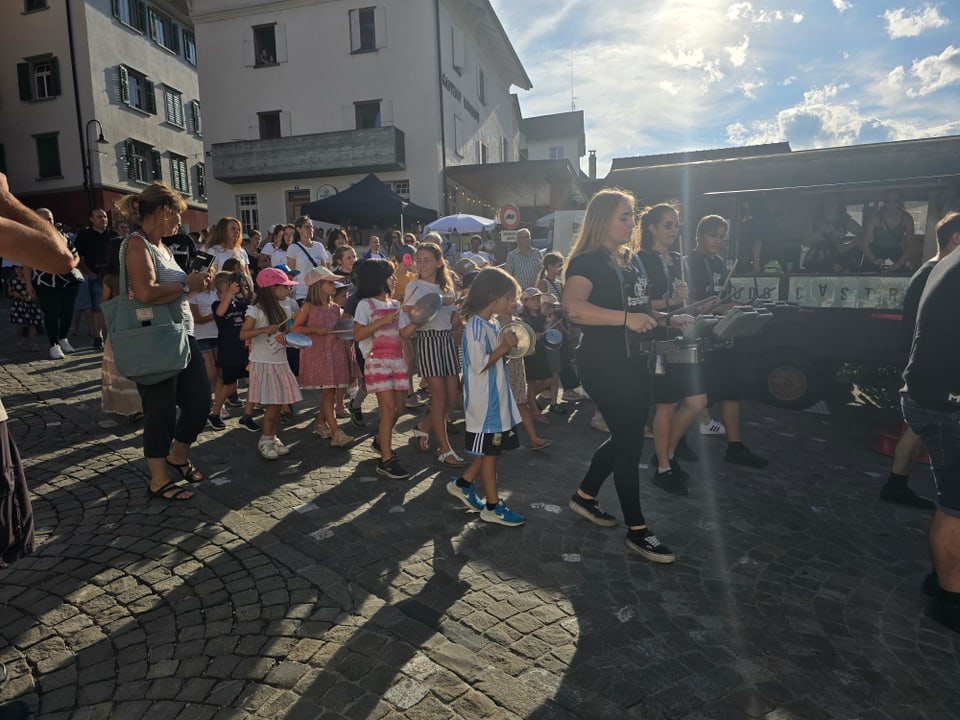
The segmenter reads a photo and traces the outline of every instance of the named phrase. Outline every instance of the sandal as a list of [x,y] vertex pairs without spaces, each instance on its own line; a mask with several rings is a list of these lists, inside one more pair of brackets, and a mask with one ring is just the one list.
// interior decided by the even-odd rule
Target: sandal
[[416,441],[418,451],[424,453],[428,452],[430,450],[429,443],[429,432],[422,431],[415,427],[414,426],[412,433]]
[[468,464],[464,459],[459,457],[452,448],[446,452],[437,455],[437,459],[440,463],[450,467],[464,467]]
[[[151,497],[174,502],[187,500],[193,497],[192,491],[185,487],[180,485],[174,481],[170,481],[164,485],[159,489],[155,491],[150,489],[148,484],[148,491]],[[184,493],[191,493],[185,497]]]
[[182,464],[173,463],[167,459],[166,464],[177,469],[180,474],[182,479],[194,484],[200,482],[205,479],[202,474],[189,460]]
[[343,407],[335,409],[335,414],[336,418],[341,419],[345,419],[351,417],[350,413]]
[[539,443],[531,443],[530,448],[535,451],[543,450],[549,447],[553,444],[551,440],[545,439],[541,439]]

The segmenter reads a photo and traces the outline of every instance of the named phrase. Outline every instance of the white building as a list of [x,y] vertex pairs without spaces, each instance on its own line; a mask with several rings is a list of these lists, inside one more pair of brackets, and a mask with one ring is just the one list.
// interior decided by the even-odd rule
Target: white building
[[293,219],[302,204],[345,189],[371,171],[413,202],[440,212],[455,211],[457,193],[444,177],[449,166],[518,161],[520,113],[510,86],[529,89],[532,85],[488,0],[373,0],[374,5],[349,0],[191,0],[191,15],[196,28],[204,112],[210,210],[213,215],[237,215],[247,229]]
[[568,159],[580,171],[580,158],[586,154],[583,111],[571,111],[562,113],[525,118],[521,122],[521,153],[525,160],[547,160]]
[[0,87],[4,88],[0,118],[0,169],[7,173],[11,190],[32,207],[49,206],[58,220],[74,225],[86,225],[91,207],[112,209],[115,198],[140,190],[155,179],[162,179],[181,192],[190,207],[183,220],[196,230],[206,225],[202,129],[197,80],[197,49],[185,0],[4,0],[0,5]]

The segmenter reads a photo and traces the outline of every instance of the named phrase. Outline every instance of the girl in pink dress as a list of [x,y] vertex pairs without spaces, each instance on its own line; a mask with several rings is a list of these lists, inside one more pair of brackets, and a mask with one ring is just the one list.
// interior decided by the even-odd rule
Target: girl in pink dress
[[307,297],[294,322],[293,332],[309,335],[313,341],[312,347],[301,349],[299,376],[301,389],[321,389],[321,400],[315,433],[321,437],[329,437],[333,447],[346,447],[355,439],[338,428],[335,409],[336,390],[348,387],[350,380],[349,368],[342,341],[332,332],[342,313],[342,308],[333,301],[338,276],[325,267],[319,266],[306,273],[305,282],[308,286]]

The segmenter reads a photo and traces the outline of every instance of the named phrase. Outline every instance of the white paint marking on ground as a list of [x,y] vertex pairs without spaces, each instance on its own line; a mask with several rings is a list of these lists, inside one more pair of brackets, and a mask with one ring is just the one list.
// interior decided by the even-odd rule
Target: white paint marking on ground
[[318,508],[314,503],[308,503],[303,505],[296,508],[296,512],[302,514],[310,512]]
[[61,422],[59,421],[50,421],[46,423],[47,428],[48,427],[57,427],[61,426]]
[[620,623],[625,623],[631,620],[635,615],[635,609],[631,606],[626,606],[616,610],[614,613]]
[[220,486],[227,484],[231,482],[230,477],[222,476],[211,479],[211,483],[215,485]]
[[811,439],[814,441],[821,443],[826,443],[827,441],[826,439],[818,437],[812,437]]
[[406,508],[402,505],[395,505],[391,506],[388,512],[391,514],[404,513]]
[[864,474],[869,477],[877,478],[881,478],[885,476],[883,473],[872,471],[866,471]]
[[810,506],[810,508],[812,512],[820,514],[821,513],[826,512],[826,509],[821,507],[815,506]]
[[323,527],[309,534],[309,536],[318,542],[328,539],[334,535],[334,530],[330,527]]
[[574,563],[578,563],[582,561],[582,556],[577,553],[566,553],[562,554],[562,558],[565,562]]

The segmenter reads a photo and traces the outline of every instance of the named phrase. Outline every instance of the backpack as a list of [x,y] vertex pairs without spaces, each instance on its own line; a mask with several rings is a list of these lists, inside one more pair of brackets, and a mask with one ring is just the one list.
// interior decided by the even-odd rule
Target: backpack
[[35,548],[34,520],[28,485],[24,473],[20,456],[15,444],[8,434],[6,423],[0,423],[0,454],[3,464],[3,477],[0,483],[0,569],[27,555],[32,554]]

